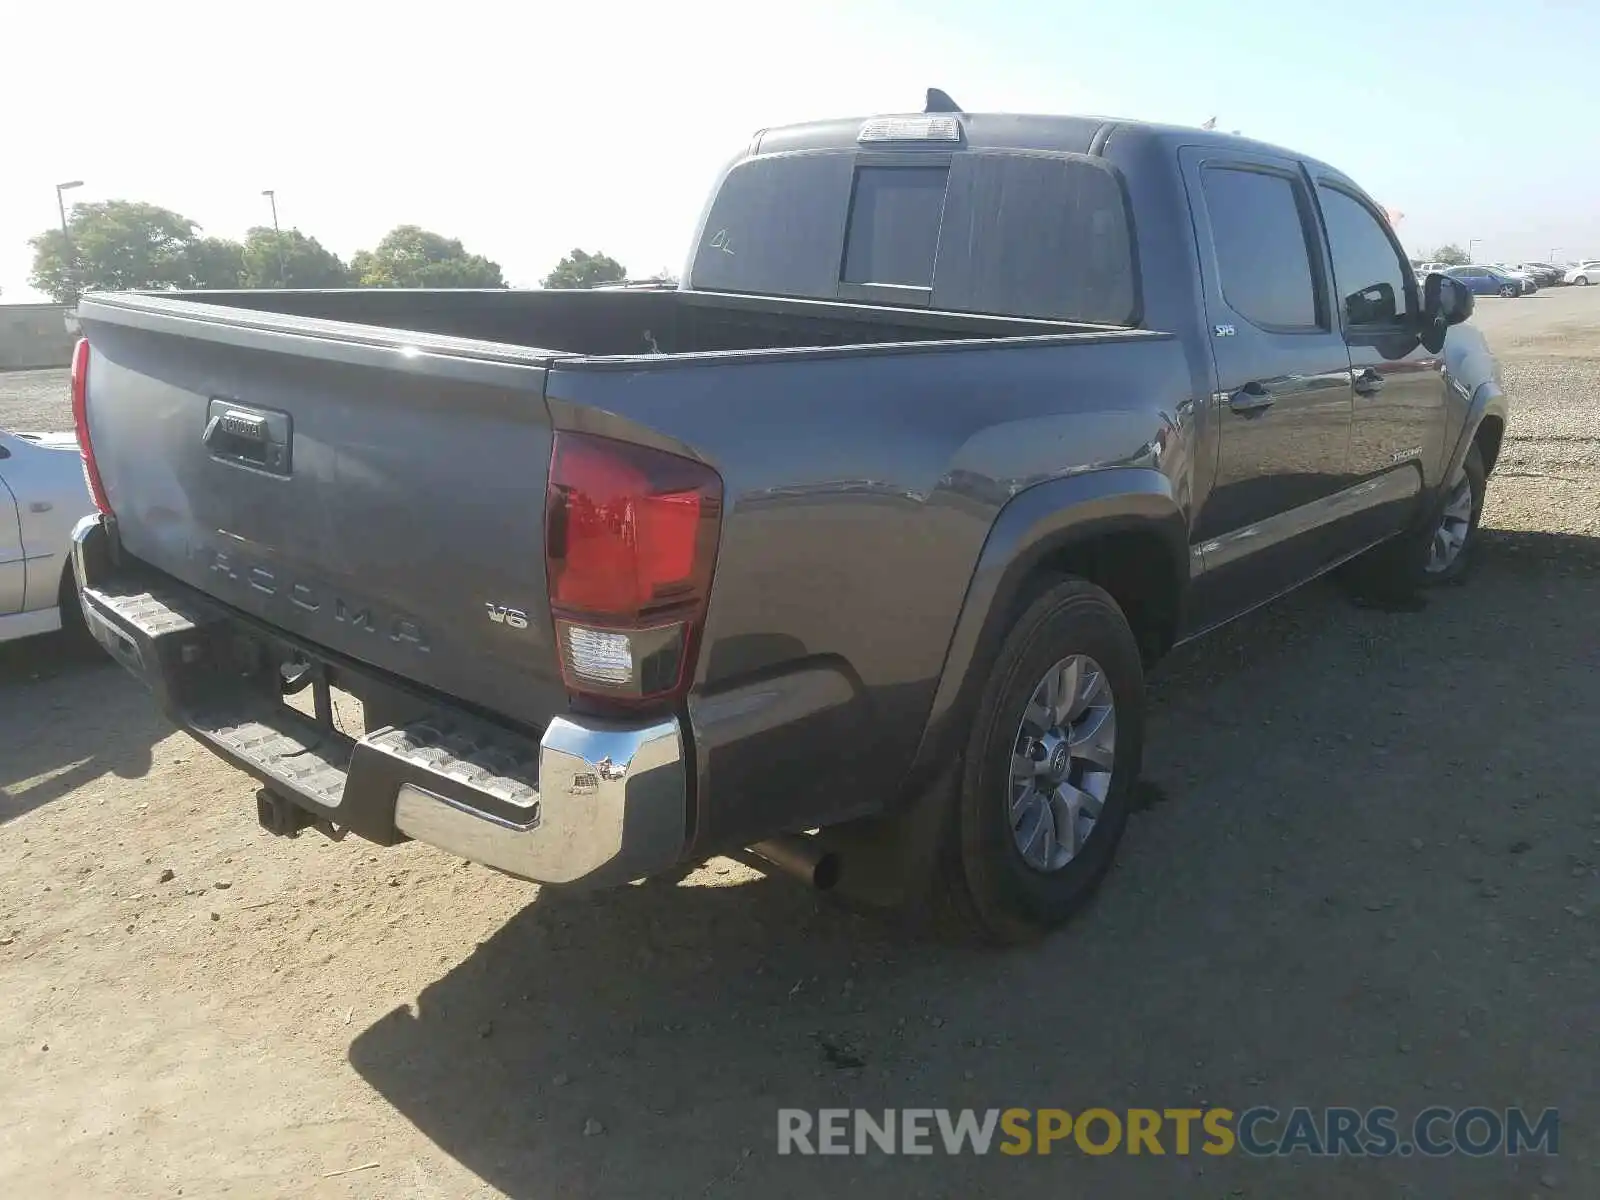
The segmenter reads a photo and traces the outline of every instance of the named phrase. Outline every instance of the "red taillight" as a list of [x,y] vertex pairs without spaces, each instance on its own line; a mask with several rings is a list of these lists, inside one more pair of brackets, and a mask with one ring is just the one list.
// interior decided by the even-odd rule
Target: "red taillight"
[[625,700],[658,700],[680,694],[686,687],[710,585],[720,525],[722,490],[720,477],[706,465],[675,454],[588,434],[558,432],[554,438],[547,498],[546,543],[547,584],[564,678],[574,692]]
[[87,414],[87,390],[90,347],[86,338],[80,338],[76,344],[71,363],[71,391],[74,422],[86,483],[94,504],[101,512],[109,514],[111,509],[104,492],[89,434]]

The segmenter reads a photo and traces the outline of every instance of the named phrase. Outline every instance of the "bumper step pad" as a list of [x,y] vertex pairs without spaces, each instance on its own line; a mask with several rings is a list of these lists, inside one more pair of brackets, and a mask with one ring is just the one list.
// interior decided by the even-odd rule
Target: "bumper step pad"
[[399,727],[386,727],[356,741],[324,726],[262,691],[259,684],[218,669],[221,645],[250,633],[226,610],[198,598],[155,587],[84,588],[85,610],[97,638],[127,667],[142,677],[177,724],[270,788],[321,817],[384,845],[404,839],[393,823],[398,790],[407,783],[508,825],[530,830],[539,824],[538,764],[541,751],[537,741],[464,712],[439,709]]
[[[193,588],[121,554],[112,518],[99,514],[83,518],[73,530],[73,566],[87,626],[108,652],[148,686],[169,716],[208,748],[264,783],[270,795],[257,798],[263,825],[275,833],[294,833],[307,812],[381,845],[414,838],[537,883],[599,885],[623,883],[680,863],[689,839],[689,775],[684,732],[675,716],[629,722],[555,714],[537,739],[225,607]],[[345,689],[414,718],[353,740],[333,727],[327,688]],[[283,702],[284,664],[307,663],[315,667],[317,720]]]

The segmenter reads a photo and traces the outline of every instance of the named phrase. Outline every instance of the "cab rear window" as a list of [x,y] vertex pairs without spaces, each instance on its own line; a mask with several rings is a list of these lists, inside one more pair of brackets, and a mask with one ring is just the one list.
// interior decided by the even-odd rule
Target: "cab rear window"
[[949,168],[907,167],[860,167],[856,172],[845,246],[842,282],[932,288]]
[[1120,325],[1134,324],[1138,315],[1131,232],[1121,177],[1104,161],[1078,154],[1005,151],[904,152],[900,154],[830,150],[760,157],[739,163],[726,175],[705,220],[689,279],[694,288],[803,298],[867,300],[956,311]]

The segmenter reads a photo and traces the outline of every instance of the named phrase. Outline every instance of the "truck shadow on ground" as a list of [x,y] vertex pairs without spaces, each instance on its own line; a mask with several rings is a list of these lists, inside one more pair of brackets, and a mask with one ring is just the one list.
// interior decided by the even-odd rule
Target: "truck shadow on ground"
[[0,826],[41,807],[108,772],[123,778],[141,777],[150,769],[152,744],[172,731],[169,723],[156,710],[147,691],[92,642],[57,633],[0,645]]
[[[590,895],[546,891],[420,996],[364,1030],[349,1049],[353,1068],[447,1153],[509,1196],[811,1194],[847,1181],[892,1181],[868,1162],[776,1157],[779,1107],[1246,1105],[1467,1103],[1525,1095],[1530,1055],[1581,1054],[1592,1022],[1592,966],[1562,909],[1578,895],[1572,847],[1589,844],[1593,785],[1582,733],[1600,707],[1600,642],[1591,622],[1600,540],[1492,531],[1474,584],[1437,594],[1425,615],[1355,610],[1331,587],[1312,588],[1175,657],[1156,679],[1147,771],[1173,799],[1134,818],[1118,865],[1090,913],[1045,943],[1005,954],[904,939],[891,924],[822,901],[787,881],[708,875],[686,886],[644,885]],[[1078,1164],[1129,1176],[1108,1194],[1168,1195],[1202,1180],[1210,1195],[1267,1183],[1268,1163],[1197,1157]],[[1424,1164],[1429,1190],[1526,1187],[1540,1167],[1502,1160]],[[976,1160],[941,1158],[940,1180],[896,1167],[895,1192],[972,1194]],[[1341,1165],[1269,1177],[1304,1196],[1370,1194]],[[1014,1184],[1060,1184],[1038,1159],[1015,1164]],[[1575,1097],[1540,1093],[1538,1104],[1572,1104]]]

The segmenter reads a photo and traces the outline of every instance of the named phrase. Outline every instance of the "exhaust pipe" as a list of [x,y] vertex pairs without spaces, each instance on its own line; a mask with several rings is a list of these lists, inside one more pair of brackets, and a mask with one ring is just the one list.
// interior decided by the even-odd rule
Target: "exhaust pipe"
[[810,835],[786,834],[752,844],[747,850],[765,865],[781,871],[819,891],[829,891],[839,882],[840,866],[838,855],[824,848],[819,840]]

